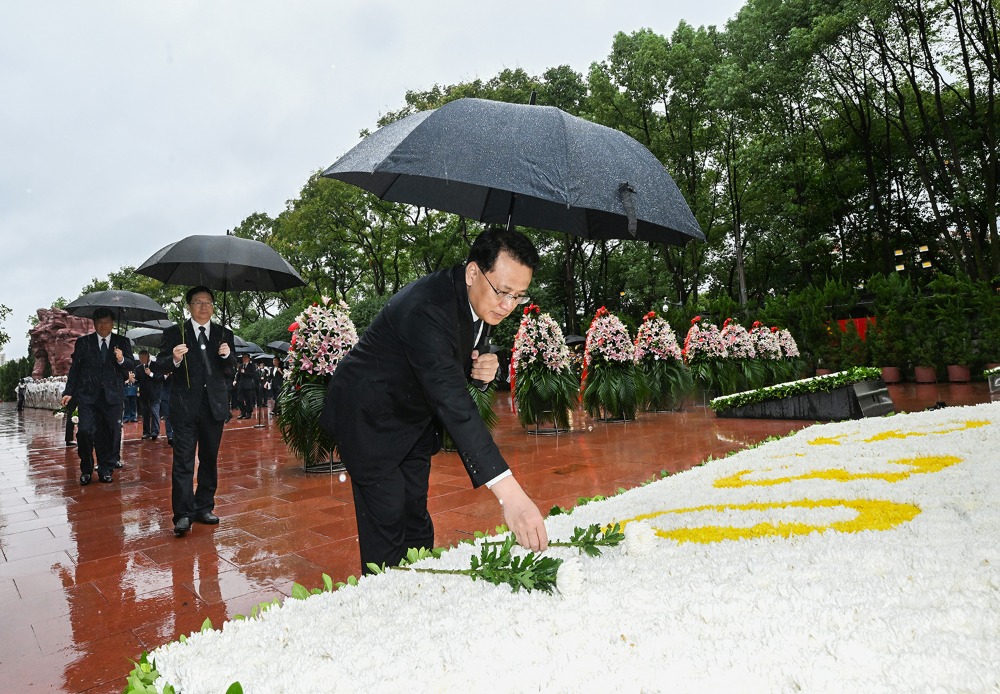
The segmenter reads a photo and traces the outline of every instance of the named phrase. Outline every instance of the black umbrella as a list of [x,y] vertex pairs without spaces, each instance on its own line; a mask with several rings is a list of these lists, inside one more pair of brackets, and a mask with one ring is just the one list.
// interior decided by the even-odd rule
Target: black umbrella
[[564,337],[564,341],[567,346],[582,343],[586,341],[585,337],[578,335],[571,334]]
[[137,327],[129,330],[125,333],[125,337],[132,341],[134,345],[145,347],[159,347],[162,341],[162,336],[163,330],[149,327]]
[[[213,290],[274,292],[306,285],[299,273],[279,254],[264,242],[228,235],[193,235],[164,247],[155,253],[137,268],[136,272],[155,278],[167,284],[198,286],[205,286]],[[222,319],[225,324],[226,306],[224,294]]]
[[262,353],[264,354],[256,354],[251,358],[255,361],[265,361],[269,363],[275,358],[273,354]]
[[125,290],[104,290],[84,295],[66,305],[64,309],[73,315],[90,318],[96,308],[106,308],[112,311],[117,322],[136,322],[146,320],[167,318],[167,311],[155,301],[149,297],[138,293]]
[[403,118],[374,132],[323,172],[323,176],[334,178],[362,187],[383,199],[447,211],[484,222],[526,226],[566,232],[588,238],[635,238],[648,241],[678,244],[705,238],[681,193],[665,168],[642,144],[622,132],[580,119],[556,108],[467,98]]
[[289,351],[291,346],[289,342],[281,341],[272,341],[274,342],[267,343],[266,347],[278,350],[285,352]]
[[263,349],[256,344],[252,342],[247,341],[240,337],[234,335],[234,344],[236,354],[244,354],[242,353],[253,354],[262,353]]
[[156,320],[138,321],[137,326],[161,329],[163,329],[177,324],[175,322],[168,319],[160,319]]
[[193,235],[164,247],[155,253],[137,268],[136,272],[158,279],[166,284],[202,286],[221,291],[251,291],[274,292],[305,285],[298,272],[270,246],[259,241],[228,235]]

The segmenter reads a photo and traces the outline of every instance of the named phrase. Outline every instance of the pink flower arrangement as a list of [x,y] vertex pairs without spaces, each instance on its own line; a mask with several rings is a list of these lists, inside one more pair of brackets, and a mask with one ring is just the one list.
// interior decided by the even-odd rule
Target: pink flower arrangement
[[320,302],[315,302],[303,312],[289,328],[292,333],[290,355],[292,363],[285,376],[291,378],[299,371],[316,376],[328,375],[333,373],[338,363],[357,342],[358,338],[355,326],[349,316],[349,307],[344,301],[337,303],[327,297],[322,297]]
[[532,304],[524,309],[524,315],[514,341],[510,370],[512,390],[516,373],[520,369],[528,368],[532,366],[547,368],[552,371],[558,371],[569,368],[570,362],[570,352],[565,342],[561,328],[549,314],[540,312],[538,305]]
[[639,363],[645,360],[682,360],[682,353],[675,335],[668,322],[651,311],[644,316],[643,323],[639,328],[635,341],[635,361]]
[[684,348],[683,352],[686,363],[690,364],[700,362],[728,358],[728,353],[719,329],[715,324],[703,322],[700,315],[691,320],[691,325],[685,338]]
[[798,358],[800,354],[797,344],[790,332],[786,329],[780,329],[777,333],[778,342],[781,349],[782,355],[786,358]]
[[765,326],[759,321],[755,321],[750,331],[750,335],[759,358],[764,359],[780,359],[782,355],[776,328],[772,329]]
[[602,306],[596,313],[586,335],[584,365],[585,371],[591,363],[601,360],[609,362],[635,363],[635,347],[632,341],[627,328],[621,320]]
[[720,334],[730,359],[753,359],[757,357],[757,352],[752,337],[744,327],[731,318],[727,318],[724,324]]

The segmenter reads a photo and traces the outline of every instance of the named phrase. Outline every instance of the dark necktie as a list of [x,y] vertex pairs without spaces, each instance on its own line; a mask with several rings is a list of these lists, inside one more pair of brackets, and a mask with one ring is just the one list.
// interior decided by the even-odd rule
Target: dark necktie
[[207,354],[208,342],[205,326],[199,326],[199,335],[198,340],[203,362],[205,367],[206,375],[210,375],[212,372],[212,368]]
[[472,332],[473,340],[473,344],[474,348],[478,343],[478,340],[483,321],[481,319],[473,320],[473,328]]
[[101,338],[101,347],[100,349],[102,362],[107,362],[108,356],[108,351],[107,338]]

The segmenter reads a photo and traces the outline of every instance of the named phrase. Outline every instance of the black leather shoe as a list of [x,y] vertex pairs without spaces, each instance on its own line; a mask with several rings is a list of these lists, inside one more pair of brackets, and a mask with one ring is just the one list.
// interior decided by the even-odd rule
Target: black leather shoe
[[90,484],[92,478],[92,474],[82,474],[80,478],[80,486],[86,486]]
[[67,441],[66,444],[67,447],[72,447],[77,445],[76,442],[72,441]]
[[158,435],[151,435],[150,438],[151,441],[155,441],[158,439]]
[[113,467],[117,469],[122,469],[124,464],[120,461],[115,461],[117,462],[113,463]]
[[173,446],[173,439],[168,437],[167,442],[169,446]]
[[150,438],[150,435],[146,434],[143,434],[141,437],[142,440],[146,440]]
[[195,516],[195,521],[205,524],[214,525],[220,522],[220,518],[211,512],[203,512]]
[[182,537],[187,532],[191,530],[191,523],[190,519],[186,517],[182,517],[176,522],[173,530],[176,537]]
[[102,483],[113,483],[113,477],[111,473],[107,473],[99,476],[99,481]]

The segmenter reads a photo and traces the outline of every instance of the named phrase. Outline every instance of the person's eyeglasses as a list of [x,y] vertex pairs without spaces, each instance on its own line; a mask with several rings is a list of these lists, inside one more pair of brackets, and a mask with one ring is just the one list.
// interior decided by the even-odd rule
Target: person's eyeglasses
[[506,301],[510,301],[517,305],[522,305],[527,304],[531,300],[529,296],[523,295],[516,295],[498,290],[494,287],[484,272],[480,272],[480,273],[501,302]]
[[209,300],[198,300],[190,302],[190,306],[206,307],[210,307],[214,305],[214,302]]

